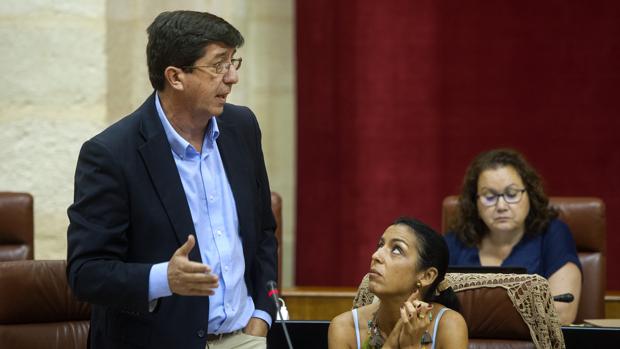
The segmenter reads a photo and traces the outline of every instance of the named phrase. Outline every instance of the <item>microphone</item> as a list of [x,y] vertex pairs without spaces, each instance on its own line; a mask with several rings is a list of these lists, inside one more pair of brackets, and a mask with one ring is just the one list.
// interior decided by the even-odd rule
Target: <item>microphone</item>
[[270,279],[266,284],[268,292],[268,296],[274,300],[278,314],[279,314],[284,333],[286,338],[289,349],[293,349],[293,347],[289,335],[286,325],[286,319],[282,316],[280,304],[278,297],[279,292],[278,291],[276,282]]
[[562,294],[554,296],[553,297],[553,301],[560,302],[569,303],[573,301],[574,299],[574,298],[573,294],[569,293],[564,293],[566,294]]

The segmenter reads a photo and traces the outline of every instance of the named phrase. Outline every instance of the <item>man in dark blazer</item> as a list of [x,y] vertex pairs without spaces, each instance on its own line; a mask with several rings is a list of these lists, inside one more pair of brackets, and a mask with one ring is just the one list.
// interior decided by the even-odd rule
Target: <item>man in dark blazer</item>
[[156,91],[137,110],[83,144],[76,167],[74,203],[68,208],[68,281],[77,298],[93,304],[88,345],[92,348],[265,348],[267,331],[275,315],[275,306],[268,296],[265,285],[277,277],[275,223],[270,204],[270,190],[261,147],[261,133],[255,116],[248,108],[227,104],[226,99],[238,77],[241,59],[235,57],[236,49],[244,43],[241,34],[226,21],[214,15],[190,11],[161,13],[148,28],[147,60],[150,80]]

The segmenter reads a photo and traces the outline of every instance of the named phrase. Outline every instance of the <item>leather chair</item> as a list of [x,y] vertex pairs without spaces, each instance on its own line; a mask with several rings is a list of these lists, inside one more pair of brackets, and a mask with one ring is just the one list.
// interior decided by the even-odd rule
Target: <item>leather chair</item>
[[77,349],[86,348],[90,315],[90,306],[77,300],[73,295],[67,283],[66,276],[66,261],[62,260],[24,260],[0,262],[0,347],[9,348],[32,349],[36,348],[47,349]]
[[33,198],[30,194],[22,193],[0,192],[0,261],[17,260],[33,259],[34,252],[33,239],[34,222],[33,215]]
[[[569,226],[575,240],[580,261],[582,265],[583,278],[580,302],[575,323],[582,323],[583,319],[604,318],[604,298],[606,287],[605,257],[606,253],[606,231],[605,206],[601,199],[589,197],[550,197],[550,205],[556,208],[559,213],[559,218]],[[449,196],[443,200],[442,217],[442,231],[446,231],[456,212],[458,201],[458,196]]]
[[[468,327],[469,348],[564,348],[564,342],[559,321],[552,302],[547,280],[537,275],[493,274],[464,274],[448,273],[446,277],[452,286],[459,300],[461,307],[460,313],[464,318]],[[365,276],[360,285],[353,303],[354,308],[365,305],[377,300],[368,289],[368,276]],[[518,298],[517,303],[513,302],[511,295]]]

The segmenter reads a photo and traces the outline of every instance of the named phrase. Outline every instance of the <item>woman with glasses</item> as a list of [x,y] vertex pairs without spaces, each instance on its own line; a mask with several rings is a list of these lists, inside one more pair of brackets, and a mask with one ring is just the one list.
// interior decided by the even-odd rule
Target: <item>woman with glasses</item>
[[450,264],[466,266],[516,266],[525,267],[528,273],[540,275],[548,279],[552,295],[571,293],[575,299],[569,303],[554,303],[563,324],[574,322],[578,307],[581,288],[581,267],[572,235],[567,225],[557,219],[558,213],[549,206],[549,201],[543,190],[541,178],[519,152],[507,149],[498,149],[479,154],[469,166],[464,179],[456,217],[450,225],[450,232],[444,236],[450,251]]

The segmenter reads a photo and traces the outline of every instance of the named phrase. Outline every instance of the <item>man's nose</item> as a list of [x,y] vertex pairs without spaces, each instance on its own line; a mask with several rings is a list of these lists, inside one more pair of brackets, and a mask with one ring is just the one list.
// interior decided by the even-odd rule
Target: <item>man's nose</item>
[[223,78],[225,83],[230,84],[236,84],[238,81],[238,73],[236,68],[231,64],[227,72],[225,73]]

